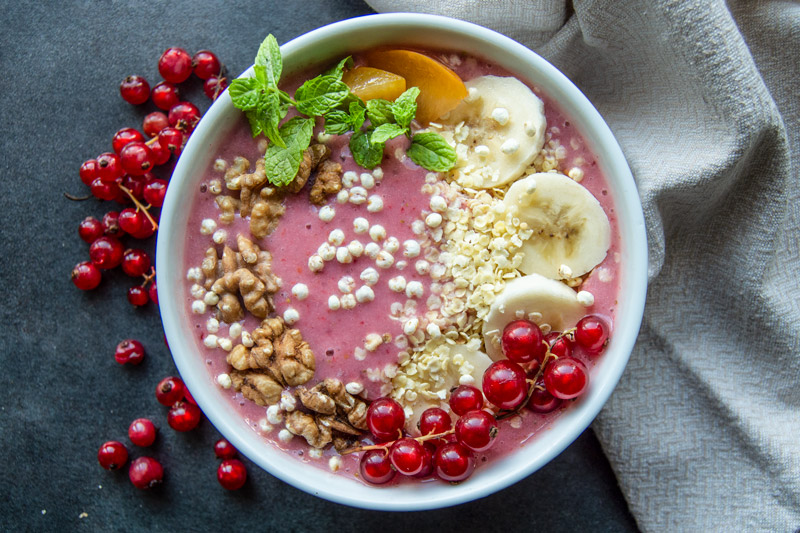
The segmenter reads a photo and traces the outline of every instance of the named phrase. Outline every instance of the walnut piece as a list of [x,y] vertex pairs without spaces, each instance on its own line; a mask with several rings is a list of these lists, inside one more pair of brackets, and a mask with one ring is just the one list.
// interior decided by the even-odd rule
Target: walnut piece
[[252,314],[258,318],[265,318],[273,309],[271,301],[265,297],[266,288],[264,283],[260,280],[249,270],[245,268],[240,268],[232,273],[228,273],[214,282],[211,290],[222,297],[225,293],[230,293],[234,294],[238,292],[242,297],[246,309]]
[[297,173],[293,181],[287,185],[286,190],[291,193],[298,193],[306,184],[312,172],[318,168],[321,163],[329,158],[331,153],[330,149],[325,144],[313,144],[304,151],[302,160]]
[[236,212],[239,208],[240,204],[239,200],[231,196],[221,195],[214,198],[220,210],[220,214],[218,215],[218,219],[221,224],[229,225],[233,223]]
[[258,198],[253,204],[250,214],[250,219],[249,226],[251,234],[258,239],[264,238],[276,228],[280,218],[285,211],[281,195],[277,194],[275,189],[271,187],[264,187],[260,192]]
[[273,405],[279,402],[281,398],[282,386],[270,376],[267,374],[253,371],[243,372],[232,370],[230,374],[232,385],[234,389],[241,392],[244,398],[254,402],[258,405],[263,406]]
[[327,378],[309,390],[298,388],[297,393],[302,404],[307,408],[315,412],[320,423],[338,432],[356,436],[361,434],[360,430],[367,430],[366,418],[367,406],[365,401],[350,394],[346,391],[343,383],[335,378]]
[[310,446],[317,448],[323,448],[332,441],[332,431],[326,426],[317,422],[314,416],[298,411],[293,411],[286,416],[285,422],[286,428],[295,435],[304,437]]
[[250,163],[246,158],[239,156],[235,157],[233,162],[226,171],[224,176],[226,187],[230,190],[239,190],[241,187],[241,176],[248,171],[250,167]]
[[329,160],[325,160],[320,164],[317,175],[309,196],[311,202],[316,205],[323,205],[326,201],[328,195],[335,194],[341,190],[342,186],[342,168],[340,164]]

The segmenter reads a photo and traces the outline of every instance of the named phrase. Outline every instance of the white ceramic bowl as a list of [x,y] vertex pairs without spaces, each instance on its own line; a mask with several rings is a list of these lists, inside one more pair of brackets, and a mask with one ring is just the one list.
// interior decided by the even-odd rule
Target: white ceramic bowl
[[[185,267],[182,255],[191,198],[196,190],[196,176],[202,175],[220,141],[219,135],[241,117],[226,92],[211,106],[192,135],[174,171],[162,211],[157,247],[158,291],[163,324],[176,365],[200,407],[217,429],[252,461],[293,486],[326,499],[357,507],[388,510],[420,510],[449,506],[473,500],[498,491],[533,473],[565,449],[593,420],[610,395],[625,368],[640,326],[646,293],[647,251],[643,214],[637,190],[622,151],[608,127],[591,103],[562,73],[528,48],[498,33],[473,24],[438,16],[407,14],[371,15],[334,23],[298,37],[281,47],[286,75],[317,63],[329,63],[348,54],[380,45],[401,45],[424,48],[459,50],[491,60],[535,84],[556,101],[589,141],[608,181],[616,207],[622,244],[621,286],[614,334],[608,347],[593,369],[591,385],[586,395],[558,418],[551,428],[514,453],[480,466],[467,481],[454,486],[446,483],[405,484],[395,487],[375,487],[301,463],[267,444],[237,414],[210,379],[203,360],[197,353],[183,299],[174,297],[184,293]],[[252,43],[254,52],[259,43]]]

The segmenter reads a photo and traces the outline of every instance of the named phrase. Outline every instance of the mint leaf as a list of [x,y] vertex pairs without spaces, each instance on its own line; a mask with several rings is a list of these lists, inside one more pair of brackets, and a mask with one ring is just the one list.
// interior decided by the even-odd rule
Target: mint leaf
[[417,110],[416,100],[420,92],[419,87],[411,87],[399,96],[391,105],[391,110],[397,123],[404,128],[408,128],[411,122],[414,118]]
[[371,99],[366,104],[366,113],[373,127],[377,127],[385,124],[394,122],[394,116],[392,112],[392,102],[384,99]]
[[342,135],[351,129],[351,117],[346,112],[339,110],[333,110],[325,115],[325,133],[333,135]]
[[349,145],[350,149],[355,161],[358,165],[367,169],[371,169],[381,163],[383,157],[384,143],[371,143],[369,133],[358,129],[352,134]]
[[272,144],[276,144],[282,148],[286,147],[284,141],[279,132],[279,124],[285,113],[281,108],[280,100],[278,94],[274,92],[262,92],[259,98],[257,108],[256,109],[261,131],[267,136]]
[[282,72],[282,60],[279,46],[275,37],[270,33],[265,39],[260,46],[256,56],[254,69],[256,73],[256,77],[262,84],[267,86],[276,87]]
[[422,132],[413,136],[411,145],[407,151],[407,156],[416,164],[428,170],[438,172],[444,172],[453,168],[456,161],[456,154],[454,149],[439,135],[433,132]]
[[358,100],[350,102],[349,107],[351,126],[354,131],[359,130],[363,125],[365,121],[365,115],[366,109],[361,101],[357,99]]
[[313,116],[320,116],[336,108],[349,95],[349,89],[347,85],[333,76],[319,76],[305,82],[295,93],[296,107],[298,111],[306,115]]
[[249,110],[244,112],[247,117],[251,128],[252,137],[256,137],[263,132],[260,119],[258,113],[254,110]]
[[313,133],[314,119],[310,118],[293,117],[284,123],[279,130],[279,134],[285,146],[281,147],[277,144],[270,144],[264,156],[266,175],[270,183],[277,186],[283,186],[289,184],[295,178],[302,160],[304,150],[309,146]]
[[337,66],[331,69],[324,74],[327,76],[332,76],[341,81],[345,68],[351,68],[353,65],[353,61],[351,56],[347,56],[340,61]]
[[259,97],[258,82],[255,78],[237,78],[232,81],[229,88],[229,94],[235,107],[241,110],[245,111],[253,109],[257,106]]
[[373,131],[370,137],[370,142],[373,144],[380,143],[384,143],[388,140],[404,134],[406,129],[397,124],[382,124]]

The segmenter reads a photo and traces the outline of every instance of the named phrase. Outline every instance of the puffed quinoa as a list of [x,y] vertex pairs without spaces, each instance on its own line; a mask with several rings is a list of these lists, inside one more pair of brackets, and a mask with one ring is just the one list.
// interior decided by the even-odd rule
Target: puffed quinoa
[[198,267],[192,267],[187,270],[187,280],[195,282],[199,282],[203,279],[203,275],[202,270]]
[[294,297],[300,300],[305,300],[309,295],[309,290],[307,285],[302,283],[297,283],[292,287],[291,291]]
[[354,233],[361,234],[368,232],[370,226],[368,220],[362,217],[358,217],[353,220]]
[[377,167],[372,170],[372,176],[378,181],[382,179],[384,175],[383,170],[379,167]]
[[388,251],[383,250],[378,253],[376,260],[376,265],[381,268],[388,269],[393,265],[394,261],[394,257]]
[[293,435],[289,430],[285,429],[281,429],[278,434],[278,437],[282,442],[287,443],[292,440],[293,436]]
[[217,226],[216,222],[212,219],[209,218],[202,220],[201,224],[200,233],[204,235],[211,235],[216,230]]
[[345,390],[350,394],[357,395],[364,391],[364,387],[361,383],[352,381],[354,382],[348,382],[345,386]]
[[338,288],[340,292],[344,293],[348,293],[352,292],[355,288],[356,283],[352,276],[342,276],[337,283]]
[[315,254],[309,258],[308,263],[309,269],[313,272],[317,272],[321,271],[324,267],[324,261],[320,256]]
[[194,300],[192,303],[191,308],[193,313],[196,314],[202,314],[206,312],[207,307],[205,303],[201,300]]
[[375,297],[374,292],[369,286],[364,285],[360,287],[355,293],[356,299],[359,303],[363,303],[373,301]]
[[190,293],[194,298],[198,300],[202,300],[205,296],[206,292],[205,288],[201,285],[197,284],[193,284],[190,289]]
[[422,296],[424,292],[424,288],[421,282],[413,280],[408,282],[405,289],[406,296],[409,298],[418,298]]
[[441,225],[443,218],[441,214],[437,213],[431,213],[426,216],[425,223],[429,228],[435,228]]
[[424,275],[430,273],[430,263],[423,259],[416,261],[415,265],[415,269],[419,275]]
[[325,204],[320,210],[318,215],[320,219],[324,222],[328,222],[332,221],[336,213],[334,208]]
[[385,241],[383,245],[383,249],[393,254],[399,250],[400,246],[399,240],[396,237],[390,236]]
[[447,208],[447,201],[440,195],[433,195],[430,200],[430,207],[433,212],[444,213]]
[[337,203],[342,204],[344,204],[348,202],[349,198],[349,194],[348,190],[343,189],[337,193],[336,199]]
[[220,327],[219,321],[215,318],[212,317],[207,320],[206,325],[206,330],[210,333],[217,333],[219,330],[219,325]]
[[344,240],[345,236],[344,232],[338,228],[330,232],[328,237],[328,241],[331,245],[338,246],[342,244]]
[[347,244],[347,248],[351,255],[355,258],[359,257],[363,254],[364,250],[364,246],[359,240],[354,240]]
[[236,322],[229,326],[229,330],[228,334],[230,338],[234,339],[239,337],[242,333],[242,326],[240,323]]
[[232,341],[228,338],[222,337],[223,338],[218,338],[217,343],[219,347],[225,351],[231,351],[233,347],[233,345]]
[[295,309],[290,307],[285,310],[283,314],[283,318],[286,324],[292,325],[296,323],[300,318],[299,312]]
[[366,334],[364,346],[366,350],[370,352],[374,352],[383,342],[383,338],[379,334],[375,333]]
[[270,425],[266,419],[267,418],[263,418],[259,420],[258,424],[259,430],[263,433],[268,433],[270,432],[274,429],[272,425]]
[[212,238],[213,242],[217,244],[222,244],[226,242],[228,234],[226,230],[222,229],[218,229],[213,233]]
[[318,255],[325,261],[330,261],[334,259],[336,255],[336,248],[327,242],[323,242],[319,247],[317,251]]
[[372,213],[376,213],[382,211],[384,205],[383,201],[381,197],[377,195],[372,195],[368,197],[367,210]]
[[395,292],[403,292],[406,287],[406,281],[405,277],[401,276],[397,276],[389,279],[388,285],[391,290]]
[[335,310],[333,311],[340,309],[341,305],[341,301],[337,295],[330,295],[328,299],[328,306],[330,310]]
[[373,286],[377,283],[379,279],[379,275],[378,271],[371,267],[369,267],[364,270],[360,273],[360,278],[365,284],[369,286]]
[[273,404],[268,407],[266,411],[266,416],[268,421],[272,424],[277,425],[282,422],[283,418],[279,404]]
[[347,309],[353,309],[356,305],[356,297],[352,294],[346,294],[341,297],[341,304],[342,308]]
[[576,297],[578,301],[582,306],[586,307],[590,307],[594,304],[595,298],[594,300],[594,295],[590,292],[582,290],[577,293]]
[[358,174],[353,171],[348,171],[343,173],[342,178],[342,187],[349,188],[353,187],[358,180]]
[[344,264],[348,264],[353,262],[353,257],[349,250],[347,246],[341,246],[336,249],[336,260],[340,263]]
[[421,220],[417,219],[412,222],[412,232],[417,235],[422,235],[425,231],[425,222]]
[[367,193],[366,189],[360,186],[355,186],[350,189],[350,193],[349,202],[355,205],[359,205],[364,204],[367,200]]
[[208,306],[215,306],[219,301],[219,295],[213,292],[209,291],[203,296],[203,302]]
[[372,174],[366,173],[362,173],[360,176],[361,185],[366,189],[372,189],[375,185],[375,179]]
[[369,228],[369,235],[372,240],[377,242],[382,240],[386,238],[386,232],[385,228],[381,225],[377,224]]
[[405,257],[412,258],[419,256],[421,249],[419,242],[410,238],[409,240],[404,241],[403,246],[404,249],[403,254]]
[[374,242],[370,242],[365,245],[364,249],[364,253],[369,257],[373,259],[377,257],[381,250],[380,246]]
[[328,462],[329,468],[332,472],[337,472],[341,467],[342,461],[340,457],[341,456],[333,455],[335,456],[331,456]]
[[232,382],[229,374],[225,373],[220,373],[222,374],[217,375],[216,380],[217,384],[226,390],[230,388],[232,384]]
[[218,344],[218,339],[216,335],[211,334],[207,335],[203,338],[203,344],[208,348],[216,348]]
[[502,126],[508,123],[510,117],[509,112],[506,108],[500,107],[493,109],[491,116],[496,123]]

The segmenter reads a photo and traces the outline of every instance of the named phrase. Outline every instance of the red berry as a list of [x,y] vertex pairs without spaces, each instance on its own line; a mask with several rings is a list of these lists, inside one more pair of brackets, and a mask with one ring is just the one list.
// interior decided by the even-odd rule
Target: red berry
[[142,176],[134,176],[127,174],[124,175],[122,179],[122,185],[128,189],[137,200],[142,201],[143,199],[143,192],[149,173]]
[[575,398],[583,393],[588,382],[588,372],[584,364],[580,361],[571,357],[562,357],[547,364],[544,370],[543,377],[544,383],[547,391],[555,397],[561,399],[570,399]]
[[114,153],[104,153],[97,157],[96,170],[97,177],[104,183],[111,184],[115,183],[118,178],[122,177],[123,173],[122,165],[118,156]]
[[133,238],[140,239],[145,239],[151,236],[155,233],[155,229],[149,219],[146,219],[139,231],[130,234]]
[[425,410],[420,417],[418,424],[421,435],[427,435],[444,433],[452,428],[452,421],[450,415],[441,408],[433,407]]
[[158,62],[158,69],[160,74],[167,82],[174,83],[180,83],[184,81],[191,75],[192,69],[192,61],[191,56],[182,48],[172,47],[163,52]]
[[381,449],[374,449],[366,451],[362,454],[359,465],[359,469],[362,479],[371,484],[384,484],[392,480],[395,476],[396,472],[393,468],[387,452]]
[[153,155],[152,161],[154,166],[160,166],[166,164],[169,160],[172,154],[169,150],[165,148],[159,143],[155,141],[150,148]]
[[200,118],[200,113],[197,107],[193,104],[189,102],[181,102],[173,106],[169,111],[168,118],[170,126],[176,127],[185,131],[192,131],[196,125]]
[[161,146],[167,148],[172,154],[179,155],[182,149],[184,141],[184,136],[183,132],[176,128],[168,127],[160,131],[158,137],[158,142]]
[[124,272],[131,277],[139,277],[150,271],[151,261],[149,256],[145,251],[138,249],[127,249],[124,253],[121,265]]
[[167,416],[168,423],[174,430],[182,432],[193,430],[200,422],[203,415],[200,410],[195,404],[184,401],[177,401],[171,408]]
[[224,77],[211,76],[204,83],[203,89],[206,96],[212,100],[216,100],[221,93],[228,87],[227,79]]
[[164,473],[162,465],[156,460],[150,457],[140,457],[133,461],[129,469],[129,479],[136,488],[143,489],[148,489],[153,488],[162,482]]
[[119,214],[119,225],[125,233],[134,234],[142,230],[145,225],[150,223],[142,212],[135,208],[126,208]]
[[502,409],[514,409],[524,401],[527,395],[527,385],[525,371],[517,364],[507,360],[501,360],[491,364],[484,373],[482,387],[486,398],[492,403]]
[[120,213],[116,211],[110,211],[103,216],[102,225],[104,234],[110,237],[117,237],[122,236],[123,232],[119,224],[119,217]]
[[188,388],[189,387],[185,387],[184,392],[184,400],[196,406],[198,404],[197,403],[191,394]]
[[153,423],[153,422],[146,418],[140,418],[133,421],[129,427],[128,431],[128,435],[132,443],[137,446],[144,447],[151,446],[155,441],[157,434],[157,429]]
[[91,183],[91,191],[92,195],[101,200],[111,200],[115,198],[118,192],[118,188],[115,183],[106,183],[97,178]]
[[193,56],[191,61],[194,74],[199,78],[205,80],[209,79],[211,76],[215,76],[219,74],[221,70],[221,65],[219,60],[213,52],[206,50],[199,51]]
[[609,327],[603,319],[595,315],[589,315],[582,318],[576,326],[575,337],[576,343],[591,354],[598,354],[605,346],[609,337]]
[[510,360],[517,363],[526,363],[535,360],[542,362],[547,348],[545,344],[543,335],[539,327],[534,323],[527,320],[515,320],[506,325],[503,332],[501,341],[503,354]]
[[535,385],[530,397],[528,404],[529,409],[537,413],[548,413],[554,410],[561,405],[562,400],[553,396],[547,390],[542,379],[540,379]]
[[430,476],[434,470],[434,463],[433,458],[437,448],[431,441],[425,441],[423,444],[424,451],[423,466],[420,472],[413,477],[424,478]]
[[97,161],[94,159],[90,159],[81,164],[79,171],[79,175],[81,180],[85,185],[90,186],[94,180],[97,176]]
[[405,414],[401,405],[393,399],[384,397],[376,400],[369,406],[366,417],[368,427],[371,432],[377,439],[382,441],[393,440],[399,437],[405,421]]
[[217,478],[220,484],[227,490],[237,490],[243,486],[247,478],[247,474],[245,466],[239,459],[226,459],[219,465],[217,473]]
[[103,226],[100,221],[93,217],[89,216],[82,220],[79,226],[79,230],[78,230],[80,238],[84,241],[91,244],[95,240],[103,235]]
[[159,382],[156,388],[156,398],[159,403],[166,406],[171,406],[183,399],[186,388],[182,380],[179,377],[171,376],[163,379]]
[[222,459],[231,459],[236,458],[238,453],[236,449],[230,442],[223,438],[217,441],[214,446],[214,451],[217,458]]
[[98,449],[98,461],[103,468],[109,470],[119,470],[127,461],[128,457],[128,453],[125,445],[117,441],[107,441]]
[[120,153],[120,159],[122,167],[128,174],[135,176],[141,176],[154,166],[154,159],[153,154],[149,146],[142,142],[133,142],[124,146]]
[[115,153],[118,155],[124,146],[132,142],[138,141],[140,142],[144,140],[144,136],[138,131],[132,128],[123,128],[118,130],[112,139],[112,147]]
[[397,471],[404,475],[412,476],[420,473],[424,466],[425,450],[422,444],[416,440],[411,438],[401,438],[393,443],[389,451],[389,456],[391,463]]
[[460,417],[455,426],[455,434],[458,442],[475,452],[482,452],[488,450],[494,444],[498,431],[498,425],[496,420],[492,415],[485,411],[481,410],[476,410],[467,413]]
[[71,279],[76,287],[82,290],[92,290],[98,286],[102,277],[100,272],[94,264],[88,261],[77,264],[71,272]]
[[119,266],[122,260],[124,249],[121,243],[117,238],[108,236],[103,236],[94,241],[90,246],[89,255],[92,262],[96,266],[101,269],[110,269]]
[[475,467],[475,462],[472,453],[464,445],[457,443],[447,443],[438,448],[434,456],[434,463],[436,475],[443,480],[455,483],[462,481],[470,476]]
[[[143,132],[149,137],[154,137],[163,129],[169,125],[167,115],[159,111],[158,111],[147,114],[143,120]],[[143,140],[142,138],[137,140]]]
[[482,408],[484,403],[483,393],[475,387],[470,385],[459,385],[451,394],[449,402],[451,408],[455,414],[460,416],[472,410],[478,410]]
[[151,92],[151,98],[154,104],[160,109],[167,111],[175,105],[180,102],[179,93],[177,88],[174,84],[164,81],[162,81],[153,88]]
[[154,278],[148,289],[148,294],[150,298],[154,303],[156,305],[158,305],[158,299],[156,281]]
[[545,336],[545,341],[549,344],[551,353],[552,353],[558,357],[568,357],[572,355],[573,343],[566,335],[562,336],[560,332],[551,332]]
[[136,75],[126,77],[120,84],[120,94],[125,101],[134,105],[142,104],[148,100],[150,93],[150,86],[146,79],[137,75]]
[[143,346],[139,341],[132,339],[128,339],[120,342],[117,346],[115,352],[115,358],[116,362],[122,365],[127,364],[139,365],[145,357],[145,351]]
[[154,179],[147,183],[144,189],[144,198],[147,203],[155,207],[161,207],[163,204],[168,184],[165,180],[159,179]]
[[128,289],[127,298],[130,304],[136,307],[140,307],[145,305],[149,302],[149,297],[147,292],[145,288],[141,286],[135,286]]

